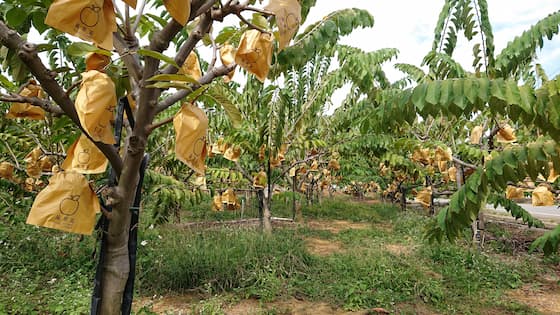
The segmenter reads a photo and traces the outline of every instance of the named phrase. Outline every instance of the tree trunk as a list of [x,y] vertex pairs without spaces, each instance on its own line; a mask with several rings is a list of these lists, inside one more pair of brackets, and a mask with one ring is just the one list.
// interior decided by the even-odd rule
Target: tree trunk
[[266,196],[265,201],[263,204],[263,232],[266,234],[272,234],[271,215],[269,200],[270,202],[270,196]]

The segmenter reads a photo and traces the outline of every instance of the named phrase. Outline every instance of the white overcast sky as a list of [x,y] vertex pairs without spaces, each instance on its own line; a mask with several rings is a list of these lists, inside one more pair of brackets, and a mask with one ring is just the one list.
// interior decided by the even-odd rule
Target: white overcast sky
[[[371,51],[382,48],[397,48],[400,52],[397,60],[392,62],[408,63],[420,66],[423,57],[431,48],[436,23],[444,1],[440,0],[353,0],[335,1],[319,0],[315,7],[311,9],[307,22],[317,21],[332,11],[347,8],[359,8],[367,10],[373,15],[375,22],[373,28],[357,30],[342,40],[342,44],[352,45],[367,51]],[[507,43],[539,20],[551,13],[560,9],[560,0],[488,0],[489,15],[493,30],[496,49],[496,55],[505,47]],[[552,78],[560,73],[560,37],[556,36],[552,41],[546,40],[543,50],[538,53],[540,63],[544,65],[548,75]],[[466,68],[470,68],[472,61],[472,44],[457,48],[454,57]],[[400,72],[389,70],[393,67],[386,67],[387,74],[392,81],[400,77]]]

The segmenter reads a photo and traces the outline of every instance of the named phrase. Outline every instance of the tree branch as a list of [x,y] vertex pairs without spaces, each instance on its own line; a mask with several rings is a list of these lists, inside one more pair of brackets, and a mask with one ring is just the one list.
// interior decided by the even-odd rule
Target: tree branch
[[24,103],[28,103],[32,105],[40,107],[46,111],[56,115],[64,114],[64,111],[58,106],[53,104],[48,100],[35,97],[25,97],[14,93],[10,93],[10,95],[6,95],[0,94],[0,101],[7,102]]
[[[185,42],[179,49],[178,53],[176,54],[175,61],[180,67],[184,62],[188,56],[193,50],[198,42],[202,39],[205,34],[208,33],[212,24],[212,20],[209,14],[204,14],[201,18],[200,22],[196,27],[191,33],[188,38]],[[168,74],[172,74],[177,73],[178,69],[172,65],[168,65],[161,73]]]
[[475,170],[479,168],[477,166],[463,161],[455,157],[453,157],[453,162],[454,162],[465,167]]
[[149,133],[153,132],[154,130],[167,124],[173,121],[175,116],[173,115],[162,120],[147,127]]
[[[80,122],[72,100],[67,96],[65,92],[59,84],[54,78],[52,72],[45,67],[37,53],[36,45],[27,42],[15,31],[11,29],[2,21],[0,21],[0,43],[5,46],[15,51],[19,57],[29,70],[40,83],[43,89],[60,107],[69,118],[81,129],[83,133],[87,135]],[[122,167],[122,160],[114,146],[99,142],[94,141],[88,136],[103,153],[108,159],[116,173],[120,174]]]
[[127,68],[129,74],[135,82],[139,82],[142,76],[142,68],[135,54],[131,52],[138,50],[138,41],[134,37],[135,41],[130,39],[126,40],[116,31],[113,35],[113,41],[114,47],[118,53],[121,59]]
[[208,84],[217,77],[222,76],[230,72],[235,69],[236,65],[237,64],[233,63],[231,65],[225,66],[216,67],[209,71],[205,74],[198,80],[198,84],[191,84],[189,89],[181,90],[168,97],[162,101],[157,105],[157,112],[159,113],[163,111],[174,104],[187,96],[202,85]]

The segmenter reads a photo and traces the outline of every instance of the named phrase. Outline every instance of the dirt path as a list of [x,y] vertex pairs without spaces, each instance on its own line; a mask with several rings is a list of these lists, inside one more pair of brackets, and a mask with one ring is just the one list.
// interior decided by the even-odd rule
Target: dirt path
[[[266,303],[253,299],[245,299],[238,301],[229,301],[227,296],[223,299],[210,298],[206,300],[201,296],[189,294],[184,295],[170,295],[148,298],[140,298],[135,301],[134,306],[137,311],[144,307],[154,313],[159,314],[173,314],[178,315],[185,314],[197,314],[201,311],[221,311],[228,315],[252,315],[269,314],[310,315],[310,314],[331,315],[342,315],[367,314],[367,310],[353,312],[336,308],[324,302],[316,302],[304,301],[293,298]],[[379,314],[374,312],[370,314]]]

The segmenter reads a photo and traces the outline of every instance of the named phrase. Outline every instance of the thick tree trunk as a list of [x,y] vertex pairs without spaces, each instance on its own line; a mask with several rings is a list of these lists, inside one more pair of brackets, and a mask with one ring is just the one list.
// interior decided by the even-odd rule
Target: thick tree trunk
[[270,205],[269,200],[270,202],[270,196],[266,196],[265,201],[263,204],[263,232],[266,234],[271,234],[272,232],[271,216]]

